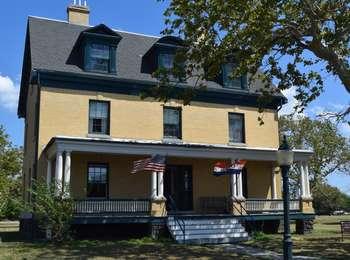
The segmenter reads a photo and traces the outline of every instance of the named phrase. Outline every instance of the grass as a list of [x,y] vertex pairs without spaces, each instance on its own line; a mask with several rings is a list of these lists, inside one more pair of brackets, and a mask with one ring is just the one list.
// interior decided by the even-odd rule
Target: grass
[[[314,225],[314,231],[310,234],[302,235],[292,234],[293,244],[293,254],[296,255],[313,256],[322,259],[350,259],[350,236],[346,237],[342,242],[339,221],[344,220],[350,221],[350,215],[344,216],[317,216]],[[258,233],[254,238],[246,243],[248,245],[276,251],[282,253],[282,240],[283,234],[275,234],[271,235]],[[296,228],[293,225],[292,230]]]
[[18,227],[8,227],[0,225],[0,238],[2,235],[3,242],[0,246],[0,259],[92,259],[255,259],[248,256],[239,255],[233,252],[224,252],[221,248],[210,246],[192,246],[175,244],[170,240],[155,241],[148,237],[139,239],[121,240],[117,241],[95,240],[75,240],[61,244],[52,244],[44,242],[22,242],[18,241]]
[[[108,240],[75,240],[61,244],[53,244],[42,242],[21,242],[18,238],[18,225],[14,223],[0,223],[0,236],[4,240],[0,245],[0,259],[67,259],[173,259],[255,259],[250,256],[239,255],[233,252],[224,251],[221,247],[211,246],[193,246],[176,244],[169,240],[156,241],[148,238],[112,241]],[[341,240],[339,220],[350,220],[350,216],[323,216],[316,219],[313,233],[305,235],[297,235],[293,234],[293,254],[298,255],[314,256],[325,259],[350,259],[350,236],[342,242]],[[282,252],[282,234],[270,235],[259,233],[254,234],[253,239],[245,243],[247,245]]]

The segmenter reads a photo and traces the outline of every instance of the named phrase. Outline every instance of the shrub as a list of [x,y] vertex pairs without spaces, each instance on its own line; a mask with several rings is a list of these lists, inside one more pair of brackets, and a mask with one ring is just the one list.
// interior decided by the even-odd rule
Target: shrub
[[256,232],[253,232],[252,234],[252,238],[257,241],[268,241],[269,239],[269,237],[264,233],[260,231]]
[[[44,181],[33,181],[33,188],[31,191],[33,199],[32,206],[32,211],[35,218],[38,222],[40,228],[51,233],[51,240],[55,242],[60,242],[65,240],[70,239],[70,232],[71,222],[73,215],[73,201],[69,195],[69,190],[64,186],[62,192],[62,185],[57,183],[48,187]],[[55,193],[56,189],[60,190],[59,194]]]

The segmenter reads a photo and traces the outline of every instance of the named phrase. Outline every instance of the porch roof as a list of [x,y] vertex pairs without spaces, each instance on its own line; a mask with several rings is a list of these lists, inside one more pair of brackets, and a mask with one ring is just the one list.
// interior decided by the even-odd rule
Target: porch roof
[[[83,152],[98,153],[132,155],[151,155],[158,154],[166,156],[177,157],[205,158],[210,159],[240,159],[264,161],[276,161],[276,156],[277,148],[250,147],[243,145],[194,143],[190,142],[185,142],[177,140],[164,140],[160,141],[156,140],[128,139],[112,138],[90,137],[80,137],[56,136],[51,139],[44,150],[49,158],[53,157],[57,151]],[[295,161],[308,161],[314,151],[302,150],[295,149]]]

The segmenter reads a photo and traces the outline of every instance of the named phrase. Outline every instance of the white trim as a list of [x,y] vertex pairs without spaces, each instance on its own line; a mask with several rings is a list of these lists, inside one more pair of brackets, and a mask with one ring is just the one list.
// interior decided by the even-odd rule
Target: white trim
[[[277,148],[247,147],[234,147],[226,145],[218,144],[188,143],[190,142],[176,143],[167,143],[162,141],[156,140],[119,139],[115,138],[107,139],[79,137],[72,137],[58,136],[54,144],[47,148],[48,157],[54,156],[57,150],[64,151],[68,150],[72,151],[98,153],[140,155],[149,155],[158,154],[166,156],[199,158],[220,159],[239,158],[249,160],[276,161],[276,156]],[[295,161],[308,161],[311,155],[313,154],[312,151],[298,150],[294,150],[295,154]]]
[[56,154],[56,160],[55,177],[55,185],[61,185],[57,187],[56,188],[56,194],[59,194],[60,192],[61,191],[57,188],[62,188],[62,184],[63,170],[63,156],[61,151],[58,151]]
[[164,183],[163,172],[158,172],[158,179],[157,177],[158,184],[157,182],[158,188],[158,193],[157,197],[158,199],[162,199],[166,198],[164,196]]
[[65,188],[69,188],[68,189],[67,193],[69,193],[70,188],[71,172],[71,155],[70,151],[66,151],[65,155],[65,159],[64,176]]
[[152,172],[151,177],[151,190],[150,188],[151,193],[150,195],[150,199],[154,200],[157,199],[157,172]]
[[306,189],[305,174],[304,167],[302,163],[299,163],[298,166],[299,166],[300,174],[300,187],[301,195],[300,193],[301,198],[304,198],[306,195]]
[[277,185],[276,176],[276,167],[274,166],[272,167],[271,178],[271,199],[277,199],[277,187],[276,183]]

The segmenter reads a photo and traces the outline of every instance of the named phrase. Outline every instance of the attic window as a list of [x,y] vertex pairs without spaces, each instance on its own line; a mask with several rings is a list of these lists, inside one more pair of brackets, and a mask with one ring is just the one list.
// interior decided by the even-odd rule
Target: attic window
[[232,78],[231,75],[233,71],[235,68],[235,64],[233,63],[227,63],[223,65],[222,66],[222,84],[224,88],[241,89],[246,89],[247,87],[247,79],[246,75],[242,75],[242,76],[236,78]]
[[159,68],[163,68],[169,71],[171,71],[173,69],[174,65],[174,60],[175,56],[174,53],[170,53],[160,52],[158,58],[158,66]]
[[93,72],[112,73],[116,73],[116,47],[108,44],[97,42],[87,42],[85,50],[85,70]]

